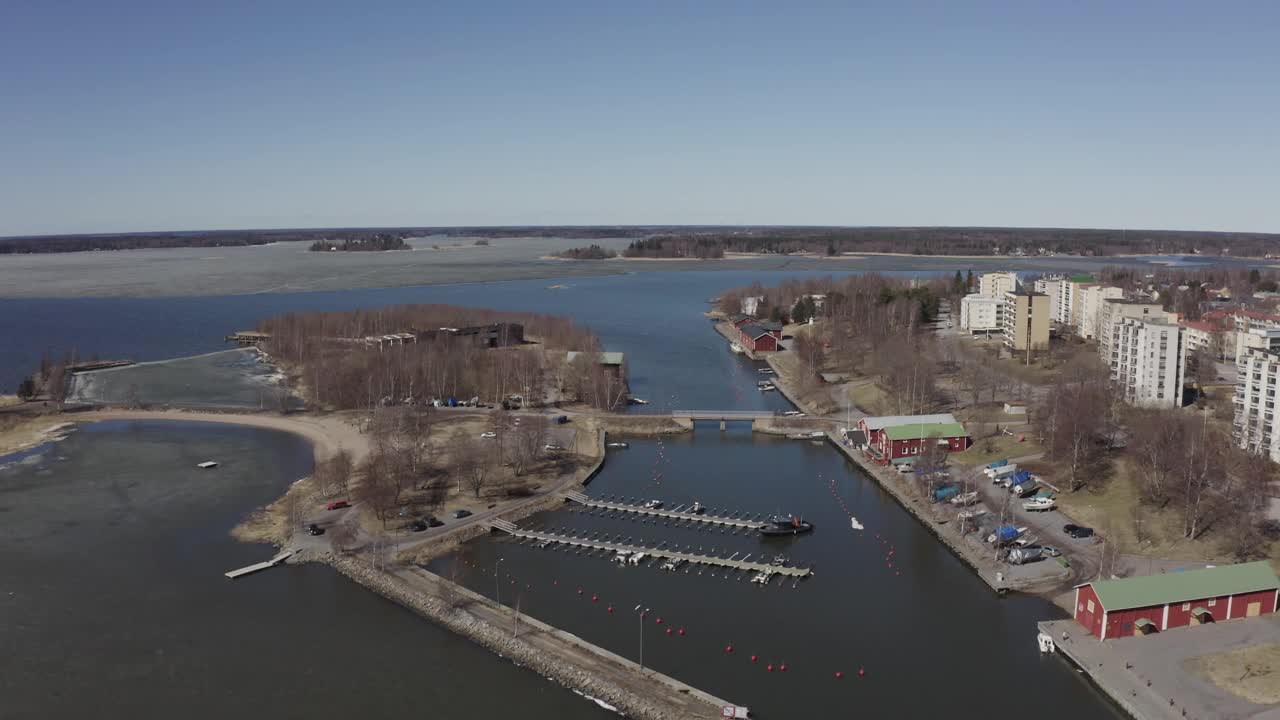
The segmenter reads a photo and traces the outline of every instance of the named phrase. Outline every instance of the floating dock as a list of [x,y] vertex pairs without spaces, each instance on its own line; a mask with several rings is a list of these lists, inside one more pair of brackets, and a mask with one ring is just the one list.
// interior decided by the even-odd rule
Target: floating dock
[[786,566],[767,563],[703,555],[658,547],[645,547],[552,533],[523,530],[511,522],[498,519],[490,523],[491,529],[502,531],[515,537],[574,547],[629,553],[641,553],[657,559],[680,560],[694,565],[715,566],[741,571],[774,574],[786,577],[803,578],[812,574],[811,568]]
[[706,524],[715,526],[757,530],[767,527],[769,523],[763,521],[695,513],[676,509],[670,510],[651,508],[636,505],[597,500],[578,492],[569,492],[564,495],[569,500],[587,507],[657,518]]
[[270,560],[227,572],[225,576],[230,579],[235,579],[273,567],[283,562],[295,552],[292,550],[284,550]]

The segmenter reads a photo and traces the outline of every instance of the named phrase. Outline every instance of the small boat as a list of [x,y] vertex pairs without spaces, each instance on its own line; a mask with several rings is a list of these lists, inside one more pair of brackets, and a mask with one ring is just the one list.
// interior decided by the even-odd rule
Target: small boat
[[688,511],[690,514],[700,515],[704,513],[705,509],[699,501],[695,501]]
[[788,559],[785,555],[780,554],[775,556],[772,560],[770,564],[773,566],[778,567],[783,566],[787,563]]
[[866,528],[854,517],[850,517],[852,530],[863,530]]
[[778,515],[771,518],[767,524],[760,528],[760,534],[767,536],[782,536],[797,535],[812,531],[813,524],[791,515]]
[[1053,510],[1056,506],[1056,501],[1052,498],[1042,497],[1038,497],[1023,503],[1023,508],[1028,511],[1046,511]]
[[975,504],[979,501],[979,493],[975,492],[962,493],[953,497],[948,501],[952,504],[960,506],[967,506]]
[[650,401],[639,398],[628,396],[626,401],[632,404],[645,405],[649,404]]
[[760,571],[752,578],[751,582],[755,584],[768,584],[772,578],[774,573],[766,571]]
[[757,382],[757,387],[761,388],[765,386],[774,384],[772,380],[761,380]]
[[218,463],[214,461],[203,461],[205,462],[198,463],[197,466],[200,469],[210,469],[218,467]]
[[626,442],[611,442],[607,443],[607,447],[612,448],[628,448],[629,444]]
[[623,550],[618,550],[612,559],[613,562],[620,564],[627,564],[631,555],[631,551]]
[[664,503],[660,500],[654,499],[655,500],[650,500],[643,504],[644,509],[661,509]]
[[661,565],[660,569],[668,571],[675,571],[686,561],[682,558],[673,558],[668,560]]
[[775,371],[771,368],[761,368],[756,371],[761,374],[765,374],[772,375]]
[[785,436],[789,439],[796,440],[806,440],[811,439],[809,435],[805,433],[792,433]]
[[763,392],[772,391],[776,390],[776,387],[771,383],[767,383],[759,386],[759,390]]
[[731,351],[736,354],[740,354],[744,353],[744,349],[736,343],[731,343],[730,348]]

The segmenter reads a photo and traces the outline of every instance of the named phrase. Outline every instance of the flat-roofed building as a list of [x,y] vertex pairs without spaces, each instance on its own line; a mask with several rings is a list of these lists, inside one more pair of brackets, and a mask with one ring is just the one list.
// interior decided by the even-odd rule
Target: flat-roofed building
[[1005,346],[1016,352],[1044,350],[1048,348],[1050,320],[1049,315],[1049,300],[1046,295],[1032,291],[1022,290],[1005,294],[1003,333],[1003,341]]

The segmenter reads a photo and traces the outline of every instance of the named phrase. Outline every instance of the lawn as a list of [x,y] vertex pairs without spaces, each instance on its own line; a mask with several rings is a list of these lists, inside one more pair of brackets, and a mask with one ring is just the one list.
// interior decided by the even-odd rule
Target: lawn
[[1219,688],[1253,703],[1264,705],[1280,703],[1280,644],[1272,643],[1241,648],[1203,656],[1187,662],[1189,668]]
[[956,462],[975,465],[981,465],[1005,458],[1012,458],[1043,453],[1043,449],[1027,434],[1025,441],[1019,442],[1016,436],[1001,435],[976,441],[974,445],[964,452],[953,456]]
[[848,396],[856,407],[873,416],[891,415],[895,413],[887,396],[872,379],[851,384],[846,390]]

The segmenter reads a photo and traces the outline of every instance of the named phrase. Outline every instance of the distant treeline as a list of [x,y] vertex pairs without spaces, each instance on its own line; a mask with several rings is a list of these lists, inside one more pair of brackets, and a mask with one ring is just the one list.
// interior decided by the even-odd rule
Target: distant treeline
[[246,230],[142,233],[102,235],[61,235],[0,238],[0,254],[24,254],[164,248],[253,246],[281,242],[314,242],[318,241],[342,243],[386,236],[392,236],[401,239],[427,233],[427,230],[398,228],[373,230],[363,229]]
[[310,251],[386,251],[411,249],[410,245],[405,242],[403,235],[395,233],[379,233],[367,236],[361,236],[347,237],[340,240],[332,239],[315,240],[309,248]]
[[595,244],[585,247],[578,247],[569,249],[555,254],[556,257],[579,260],[595,260],[615,258],[617,256],[617,252],[611,249],[607,249]]
[[1219,233],[1215,232],[1020,228],[745,228],[686,230],[637,239],[622,253],[628,257],[696,258],[722,257],[725,252],[780,254],[799,253],[834,255],[849,252],[885,252],[927,255],[1022,255],[1067,254],[1093,256],[1125,254],[1189,254],[1252,256],[1280,253],[1280,235],[1257,233]]

